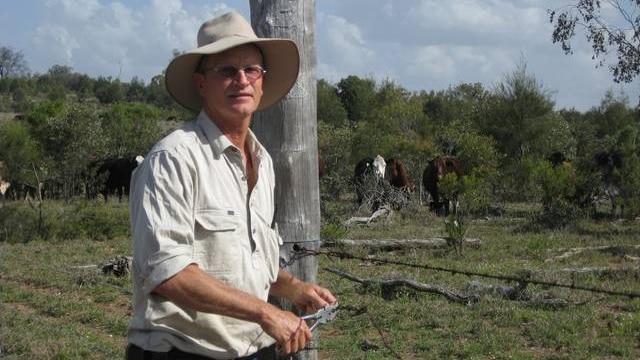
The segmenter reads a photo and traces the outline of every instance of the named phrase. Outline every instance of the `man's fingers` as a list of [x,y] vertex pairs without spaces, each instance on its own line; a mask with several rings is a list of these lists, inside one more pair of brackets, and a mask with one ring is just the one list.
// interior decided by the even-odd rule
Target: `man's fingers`
[[306,334],[301,332],[300,331],[300,335],[298,337],[297,351],[299,351],[305,348],[307,341]]
[[299,318],[298,322],[296,327],[292,329],[290,334],[286,340],[279,342],[277,346],[280,353],[285,354],[290,354],[295,353],[305,348],[306,344],[310,341],[312,335],[307,325],[303,320],[304,319]]

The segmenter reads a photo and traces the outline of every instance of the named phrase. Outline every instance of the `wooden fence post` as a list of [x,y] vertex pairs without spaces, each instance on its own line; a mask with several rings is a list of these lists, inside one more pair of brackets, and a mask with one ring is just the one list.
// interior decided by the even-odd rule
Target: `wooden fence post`
[[[296,245],[309,250],[318,250],[320,246],[320,208],[317,141],[317,110],[315,28],[315,0],[250,0],[251,22],[258,37],[271,37],[288,38],[294,40],[298,46],[301,58],[299,75],[296,83],[286,98],[277,104],[255,115],[252,128],[273,157],[276,176],[276,211],[275,218],[284,241],[280,256],[288,262]],[[308,256],[291,263],[286,269],[294,275],[304,281],[316,282],[318,264],[316,256]],[[304,350],[289,358],[317,360],[317,350]],[[295,310],[289,302],[277,304],[286,309]],[[311,347],[315,347],[316,338]]]

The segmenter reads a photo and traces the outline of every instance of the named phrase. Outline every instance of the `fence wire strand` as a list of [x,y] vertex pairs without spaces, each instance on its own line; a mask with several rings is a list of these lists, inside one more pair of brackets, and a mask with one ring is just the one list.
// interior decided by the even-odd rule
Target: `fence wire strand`
[[424,264],[420,264],[394,260],[358,256],[344,251],[334,251],[312,250],[297,245],[293,247],[293,251],[288,261],[281,260],[281,267],[286,267],[303,258],[310,256],[326,256],[331,259],[332,258],[367,261],[367,262],[385,265],[394,265],[435,271],[446,272],[453,274],[465,275],[470,277],[474,276],[507,281],[512,281],[524,284],[531,284],[585,291],[615,296],[624,296],[632,299],[636,298],[640,298],[640,292],[632,291],[622,291],[612,290],[595,287],[572,284],[566,284],[554,281],[537,280],[532,278],[530,274],[525,277],[477,272],[473,271],[449,268]]

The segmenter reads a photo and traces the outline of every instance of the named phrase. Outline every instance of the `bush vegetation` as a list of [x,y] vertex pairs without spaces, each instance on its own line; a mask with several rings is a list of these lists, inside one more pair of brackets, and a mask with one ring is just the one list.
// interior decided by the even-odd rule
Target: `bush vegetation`
[[[472,280],[503,287],[511,284],[420,267],[406,267],[376,262],[383,259],[491,274],[533,274],[539,278],[638,293],[637,270],[640,204],[640,160],[638,112],[624,96],[605,95],[600,104],[585,112],[554,108],[553,98],[521,64],[492,90],[477,84],[461,84],[439,91],[410,92],[393,82],[348,76],[335,84],[318,80],[318,152],[327,164],[328,171],[320,181],[322,235],[326,248],[352,252],[363,260],[319,255],[319,281],[333,289],[344,307],[338,319],[322,329],[319,350],[323,358],[339,359],[382,358],[436,359],[451,358],[585,359],[590,358],[639,359],[640,318],[638,297],[613,296],[532,284],[525,288],[529,297],[563,299],[563,306],[483,296],[473,304],[452,303],[441,296],[400,288],[390,294],[383,286],[366,286],[335,276],[330,267],[364,278],[382,280],[402,277],[463,292]],[[0,177],[12,184],[0,203],[0,357],[11,359],[121,359],[130,309],[130,279],[102,275],[101,264],[116,256],[131,255],[127,203],[86,198],[92,179],[86,173],[88,165],[97,159],[145,154],[163,135],[196,115],[178,108],[166,93],[162,74],[145,83],[135,78],[128,83],[113,78],[92,78],[56,64],[45,74],[13,74],[0,78]],[[353,167],[362,157],[379,155],[401,159],[418,189],[408,203],[387,220],[360,226],[345,226],[345,220],[354,215],[370,216],[370,211],[354,206]],[[459,193],[459,216],[446,222],[426,210],[427,195],[420,186],[422,173],[431,157],[456,154],[466,176],[445,178],[441,191]],[[461,236],[481,239],[481,247],[410,248],[387,252],[360,247],[349,249],[341,239],[420,239],[446,236],[459,246]],[[601,272],[570,271],[590,267],[613,269]],[[560,154],[564,161],[552,161],[552,154]],[[575,255],[568,248],[583,248]]]

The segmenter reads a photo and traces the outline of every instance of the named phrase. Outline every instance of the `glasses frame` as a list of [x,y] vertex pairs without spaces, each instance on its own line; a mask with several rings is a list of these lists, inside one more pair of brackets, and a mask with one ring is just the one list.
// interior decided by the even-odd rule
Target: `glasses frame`
[[[235,80],[240,70],[250,82],[254,82],[263,77],[267,73],[267,69],[266,69],[259,65],[251,65],[241,68],[237,68],[234,66],[221,66],[205,68],[202,71],[203,74],[208,71],[212,71],[218,76],[225,79]],[[255,70],[259,70],[258,74],[254,77],[249,75],[247,72],[248,69]],[[230,69],[235,69],[233,75],[227,75],[223,74],[223,70],[227,70]]]

